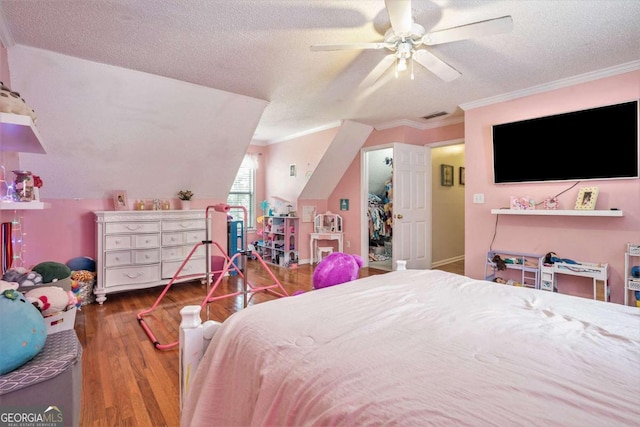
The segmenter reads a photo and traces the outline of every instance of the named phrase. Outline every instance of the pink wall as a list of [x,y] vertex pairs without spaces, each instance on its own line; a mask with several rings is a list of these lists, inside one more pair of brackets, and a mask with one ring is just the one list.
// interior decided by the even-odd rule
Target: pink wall
[[[486,254],[492,242],[493,234],[498,230],[492,248],[542,254],[552,251],[562,257],[580,261],[608,263],[610,268],[611,302],[623,302],[624,255],[626,242],[640,242],[640,180],[587,181],[580,184],[560,196],[561,209],[572,209],[581,186],[598,186],[600,190],[596,208],[602,210],[617,208],[623,211],[625,217],[540,217],[500,216],[496,227],[496,216],[490,213],[490,209],[508,206],[510,196],[527,196],[540,200],[569,188],[574,182],[513,185],[496,185],[492,183],[491,125],[617,103],[640,98],[640,71],[624,74],[470,110],[465,113],[466,176],[465,197],[466,212],[465,217],[465,274],[477,278],[483,277]],[[592,289],[589,279],[570,280],[567,275],[559,280],[560,292],[590,297]],[[607,141],[585,141],[585,150],[592,150],[596,156],[598,150],[607,149]],[[474,193],[484,193],[485,204],[473,204],[472,199]],[[539,149],[536,147],[513,147],[522,150],[523,161],[526,161],[526,150]],[[612,129],[611,138],[615,138],[615,130]]]

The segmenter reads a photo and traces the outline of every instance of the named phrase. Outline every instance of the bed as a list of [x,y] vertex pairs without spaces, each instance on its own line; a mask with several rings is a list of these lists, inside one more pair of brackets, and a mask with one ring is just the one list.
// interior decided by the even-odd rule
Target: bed
[[399,270],[312,292],[258,304],[231,315],[223,324],[210,324],[212,337],[208,350],[204,348],[198,307],[185,307],[181,332],[182,426],[270,425],[275,426],[437,425],[548,426],[637,426],[640,421],[640,312],[638,308],[479,280],[437,270]]

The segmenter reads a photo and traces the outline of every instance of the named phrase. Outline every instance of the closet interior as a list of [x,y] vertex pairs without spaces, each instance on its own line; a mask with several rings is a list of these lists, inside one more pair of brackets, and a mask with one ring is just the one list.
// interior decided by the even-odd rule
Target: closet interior
[[391,269],[392,247],[393,176],[393,148],[386,148],[372,151],[368,155],[368,207],[367,214],[369,237],[369,265],[376,268]]

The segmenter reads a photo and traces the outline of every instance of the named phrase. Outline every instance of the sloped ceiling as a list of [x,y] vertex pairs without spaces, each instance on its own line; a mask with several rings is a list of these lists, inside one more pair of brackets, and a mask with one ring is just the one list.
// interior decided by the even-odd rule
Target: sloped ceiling
[[105,198],[111,190],[121,189],[138,198],[175,198],[179,189],[192,189],[198,198],[225,199],[262,113],[267,102],[171,79],[70,57],[46,51],[17,46],[8,51],[12,86],[22,88],[21,94],[30,105],[37,105],[37,126],[42,136],[47,154],[20,154],[20,166],[43,177],[45,184],[41,192],[44,198]]

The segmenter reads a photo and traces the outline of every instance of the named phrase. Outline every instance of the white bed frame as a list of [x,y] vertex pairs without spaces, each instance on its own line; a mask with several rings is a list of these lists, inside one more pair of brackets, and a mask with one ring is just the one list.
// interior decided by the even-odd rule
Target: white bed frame
[[[180,369],[179,373],[180,389],[180,408],[182,409],[185,400],[188,393],[191,381],[196,372],[200,362],[211,340],[222,323],[220,322],[209,320],[202,323],[200,313],[202,308],[198,305],[189,305],[184,307],[180,310],[181,320],[179,336],[179,357]],[[402,260],[397,260],[397,270],[406,270],[406,261]]]

